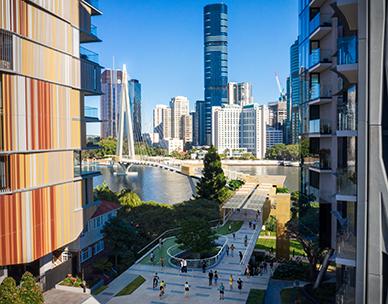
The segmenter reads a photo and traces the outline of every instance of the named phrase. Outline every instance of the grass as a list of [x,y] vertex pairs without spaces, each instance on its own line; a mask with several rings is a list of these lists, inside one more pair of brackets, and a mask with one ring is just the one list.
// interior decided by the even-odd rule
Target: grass
[[[260,236],[256,243],[255,249],[259,249],[263,250],[270,251],[271,248],[276,249],[276,239],[272,239],[260,238]],[[297,256],[301,256],[305,254],[305,253],[302,246],[299,242],[295,240],[291,240],[290,243],[290,254],[291,256],[294,250],[295,252],[296,257]]]
[[299,297],[300,299],[300,290],[299,292],[300,287],[296,288],[286,288],[282,290],[281,291],[280,296],[281,294],[281,304],[290,304],[295,302],[295,300]]
[[250,289],[248,297],[246,304],[263,304],[264,302],[265,290],[255,289]]
[[[226,235],[231,233],[236,232],[240,229],[243,224],[243,221],[229,221],[223,226],[219,227],[214,231],[218,234],[222,235]],[[232,227],[231,231],[229,231],[229,227],[230,223]]]
[[274,237],[276,236],[276,232],[273,231],[263,230],[260,232],[260,236],[274,236]]
[[154,263],[151,263],[150,258],[150,253],[152,252],[147,253],[149,254],[143,258],[140,262],[140,264],[147,265],[160,265],[160,257],[163,257],[165,265],[167,264],[167,249],[176,244],[175,241],[175,236],[174,238],[170,238],[164,241],[164,243],[162,247],[158,247],[153,251],[155,256]]
[[144,277],[143,277],[139,275],[139,276],[134,279],[134,280],[125,287],[118,293],[115,296],[115,297],[120,296],[129,295],[133,293],[136,289],[142,285],[145,281]]
[[93,291],[92,293],[93,295],[97,295],[104,291],[107,287],[108,289],[108,285],[103,285]]

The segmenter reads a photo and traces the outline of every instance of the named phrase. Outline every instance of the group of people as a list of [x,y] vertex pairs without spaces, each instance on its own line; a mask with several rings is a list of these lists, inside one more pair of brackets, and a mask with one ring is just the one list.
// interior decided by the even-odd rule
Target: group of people
[[262,276],[263,274],[268,272],[268,267],[269,267],[272,274],[274,264],[273,263],[272,261],[268,263],[266,261],[262,261],[257,267],[256,265],[252,266],[249,264],[246,266],[244,274],[247,276],[251,276],[258,275]]
[[256,220],[252,220],[254,221],[249,221],[249,228],[254,229],[252,230],[256,230],[256,226],[257,224]]
[[[150,255],[150,261],[154,266],[155,264],[155,255],[153,250]],[[159,260],[159,262],[162,269],[165,265],[164,258],[162,255]]]
[[[214,285],[216,286],[218,285],[219,275],[216,269],[214,272],[211,269],[208,274],[209,286],[212,286],[213,284],[213,279],[214,281]],[[223,283],[221,282],[218,288],[219,292],[219,298],[220,300],[224,300],[225,287]],[[229,279],[229,286],[230,290],[233,290],[234,280],[233,276],[234,275],[230,274]],[[237,287],[241,294],[242,290],[242,286],[243,280],[242,282],[241,278],[238,278],[237,283]]]
[[[166,282],[163,280],[162,280],[160,281],[160,277],[159,279],[158,273],[155,273],[153,277],[153,289],[154,289],[159,285],[159,298],[162,298],[165,293],[166,286]],[[161,282],[159,284],[159,281]]]

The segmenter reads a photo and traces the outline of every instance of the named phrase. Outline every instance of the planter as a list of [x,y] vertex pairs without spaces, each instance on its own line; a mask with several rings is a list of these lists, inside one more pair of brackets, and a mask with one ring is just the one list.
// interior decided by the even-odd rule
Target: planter
[[[71,292],[78,293],[84,293],[84,292],[83,288],[79,287],[74,287],[68,286],[57,284],[55,285],[55,289]],[[90,294],[91,292],[91,290],[87,288],[85,290],[85,294]]]

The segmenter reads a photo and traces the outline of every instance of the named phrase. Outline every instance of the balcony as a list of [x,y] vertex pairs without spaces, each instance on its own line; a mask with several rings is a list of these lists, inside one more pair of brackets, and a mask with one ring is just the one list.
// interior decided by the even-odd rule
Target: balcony
[[81,177],[85,178],[95,176],[101,175],[101,172],[93,166],[77,165],[75,165],[74,168],[74,177]]
[[345,37],[340,37],[337,42],[338,53],[337,64],[337,72],[342,75],[351,83],[356,83],[358,78],[358,40],[357,36],[349,36]]
[[342,105],[344,106],[338,106],[337,113],[338,113],[337,126],[337,136],[343,136],[341,137],[352,136],[357,136],[357,112],[355,108],[350,107],[346,105]]
[[327,120],[317,119],[309,121],[309,125],[308,136],[311,137],[330,137],[332,134],[331,121]]
[[80,47],[80,57],[81,59],[85,59],[93,62],[98,64],[99,62],[99,55],[96,53],[87,49],[88,48]]
[[345,18],[350,30],[352,31],[357,30],[358,16],[358,0],[337,0],[336,4],[338,8],[342,13]]
[[309,100],[309,105],[314,105],[330,103],[332,100],[333,90],[331,86],[324,86],[318,83],[311,85],[309,95],[310,93]]
[[99,0],[82,0],[83,2],[84,3],[90,7],[91,9],[92,16],[98,15],[102,15],[102,13],[99,9]]
[[87,96],[100,95],[102,94],[101,89],[101,66],[97,63],[87,58],[93,59],[85,55],[81,55],[81,89],[85,94]]
[[331,67],[332,57],[332,51],[330,50],[317,48],[312,50],[310,55],[309,56],[309,72],[311,73],[315,73],[322,72],[330,68]]
[[0,29],[0,70],[8,70],[12,71],[13,69],[13,35],[10,33]]
[[339,169],[338,169],[336,174],[337,178],[337,193],[336,198],[337,200],[346,201],[356,201],[357,191],[357,172],[355,167],[348,166],[347,168]]
[[309,39],[312,40],[319,40],[326,36],[331,30],[332,25],[331,20],[331,15],[329,14],[323,14],[319,13],[312,19],[311,20],[309,26],[310,31],[310,35]]
[[308,157],[304,158],[304,165],[305,165],[311,170],[321,173],[328,173],[332,172],[331,165],[330,150],[326,149],[321,149],[318,154],[313,154]]
[[84,112],[84,121],[92,123],[101,122],[101,121],[98,116],[98,109],[94,107],[86,106],[85,105]]
[[95,25],[91,24],[89,26],[81,27],[80,30],[80,42],[82,43],[99,42],[103,41],[97,36],[97,28]]

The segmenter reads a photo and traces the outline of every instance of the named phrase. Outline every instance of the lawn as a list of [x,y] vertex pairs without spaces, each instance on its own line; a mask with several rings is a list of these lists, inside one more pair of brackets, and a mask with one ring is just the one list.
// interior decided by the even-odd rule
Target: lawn
[[[228,221],[226,224],[220,227],[216,228],[215,232],[218,234],[222,235],[226,235],[231,233],[236,232],[240,229],[243,224],[243,221]],[[231,231],[229,231],[229,227],[230,223],[232,227]]]
[[264,302],[265,290],[255,289],[250,289],[248,297],[246,304],[263,304]]
[[[270,251],[271,248],[276,249],[276,239],[271,239],[259,237],[259,238],[256,243],[255,249],[259,249],[263,250]],[[295,251],[295,255],[298,256],[304,255],[304,251],[301,244],[296,240],[291,240],[290,243],[290,255],[292,255],[293,251]]]
[[116,293],[115,297],[120,296],[129,295],[132,293],[145,282],[145,279],[141,276],[140,275],[137,277],[130,283],[125,287],[117,294]]
[[260,236],[272,236],[276,237],[276,232],[273,231],[263,230],[260,232]]
[[[165,265],[167,265],[167,249],[176,244],[175,241],[175,237],[171,238],[168,238],[168,239],[164,241],[164,243],[162,247],[157,247],[154,251],[155,256],[154,263],[155,265],[159,265],[160,263],[160,257],[163,256]],[[151,261],[150,260],[150,253],[152,252],[149,252],[148,255],[143,258],[140,262],[140,264],[151,265],[152,265]]]
[[300,287],[296,288],[288,288],[281,290],[281,304],[289,304],[294,303],[297,298],[300,298],[300,290],[299,292]]

